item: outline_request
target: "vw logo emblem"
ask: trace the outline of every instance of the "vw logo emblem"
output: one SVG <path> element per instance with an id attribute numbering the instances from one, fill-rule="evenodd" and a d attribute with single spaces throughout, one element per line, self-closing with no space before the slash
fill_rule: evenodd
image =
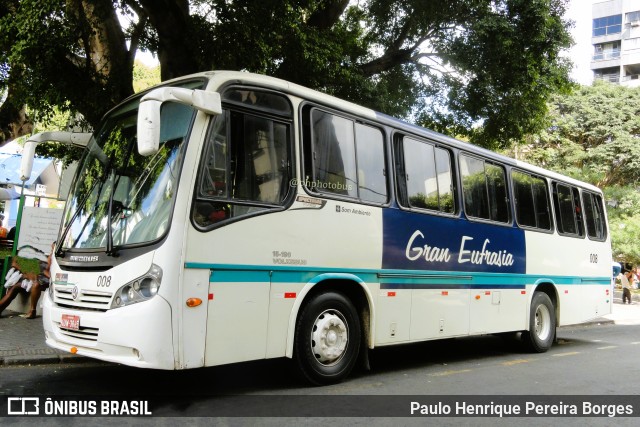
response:
<path id="1" fill-rule="evenodd" d="M 72 290 L 72 296 L 73 300 L 76 300 L 78 296 L 78 293 L 79 291 L 77 286 L 73 286 L 75 287 Z"/>

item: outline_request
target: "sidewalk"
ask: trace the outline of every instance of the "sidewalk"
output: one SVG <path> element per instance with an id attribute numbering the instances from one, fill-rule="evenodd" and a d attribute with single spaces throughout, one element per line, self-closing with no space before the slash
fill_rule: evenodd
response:
<path id="1" fill-rule="evenodd" d="M 34 319 L 26 319 L 19 316 L 20 313 L 5 310 L 0 318 L 0 366 L 5 365 L 22 365 L 58 363 L 66 363 L 75 362 L 88 359 L 50 348 L 45 343 L 44 333 L 41 315 Z"/>
<path id="2" fill-rule="evenodd" d="M 20 317 L 18 312 L 4 311 L 0 320 L 0 365 L 22 365 L 77 362 L 91 360 L 84 357 L 52 349 L 45 344 L 44 334 L 41 317 L 30 320 Z M 616 291 L 614 295 L 614 303 L 612 313 L 588 323 L 595 324 L 613 323 L 623 325 L 640 325 L 640 295 L 634 295 L 633 305 L 622 304 L 621 293 Z"/>

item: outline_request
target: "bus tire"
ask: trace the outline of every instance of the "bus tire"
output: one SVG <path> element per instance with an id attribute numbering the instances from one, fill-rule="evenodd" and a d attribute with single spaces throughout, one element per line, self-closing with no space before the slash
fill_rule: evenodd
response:
<path id="1" fill-rule="evenodd" d="M 298 318 L 295 331 L 294 352 L 294 358 L 300 371 L 306 380 L 316 385 L 323 385 L 337 383 L 347 377 L 357 361 L 360 347 L 361 335 L 361 328 L 357 311 L 349 299 L 340 293 L 330 291 L 318 294 L 312 297 L 304 307 Z"/>
<path id="2" fill-rule="evenodd" d="M 523 332 L 522 339 L 526 349 L 533 352 L 542 353 L 550 349 L 555 339 L 556 327 L 555 307 L 547 294 L 542 292 L 535 292 L 533 296 L 530 308 L 530 317 L 529 330 Z"/>

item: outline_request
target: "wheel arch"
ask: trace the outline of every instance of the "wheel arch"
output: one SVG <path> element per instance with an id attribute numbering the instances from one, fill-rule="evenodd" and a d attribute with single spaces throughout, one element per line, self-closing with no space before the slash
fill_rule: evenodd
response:
<path id="1" fill-rule="evenodd" d="M 309 299 L 313 296 L 319 293 L 330 290 L 338 291 L 346 296 L 354 305 L 360 318 L 362 329 L 362 335 L 366 340 L 368 346 L 373 349 L 373 327 L 374 323 L 373 319 L 374 313 L 373 307 L 374 303 L 373 297 L 368 287 L 364 281 L 356 275 L 341 273 L 323 273 L 308 281 L 298 295 L 290 313 L 287 335 L 286 348 L 285 356 L 289 358 L 293 357 L 296 323 L 301 310 Z"/>
<path id="2" fill-rule="evenodd" d="M 560 300 L 557 288 L 554 282 L 550 280 L 541 280 L 536 283 L 530 298 L 529 305 L 533 299 L 533 295 L 537 292 L 541 292 L 547 294 L 551 301 L 554 307 L 554 313 L 556 320 L 557 324 L 559 324 L 560 314 L 560 306 L 559 302 Z M 529 319 L 527 319 L 527 326 L 529 323 Z M 530 310 L 527 311 L 529 317 Z"/>

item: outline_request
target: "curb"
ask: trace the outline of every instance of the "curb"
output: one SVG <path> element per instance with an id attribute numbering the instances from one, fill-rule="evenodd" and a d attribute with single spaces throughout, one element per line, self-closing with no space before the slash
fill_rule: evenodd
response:
<path id="1" fill-rule="evenodd" d="M 586 326 L 599 325 L 604 325 L 615 324 L 615 320 L 604 318 L 598 318 L 587 322 L 570 325 L 564 325 L 559 327 L 559 329 L 573 328 L 578 327 Z"/>
<path id="2" fill-rule="evenodd" d="M 82 363 L 92 361 L 92 359 L 86 357 L 69 354 L 59 353 L 61 354 L 24 354 L 8 355 L 0 358 L 0 366 L 38 365 L 53 364 Z"/>

